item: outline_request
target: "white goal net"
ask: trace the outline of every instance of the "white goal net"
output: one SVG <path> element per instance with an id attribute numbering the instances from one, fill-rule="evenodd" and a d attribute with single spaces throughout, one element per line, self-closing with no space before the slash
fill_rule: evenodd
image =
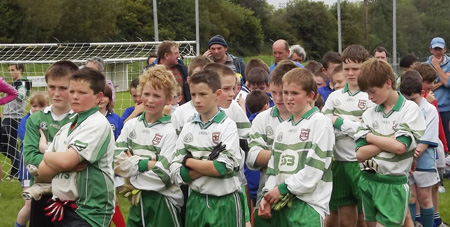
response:
<path id="1" fill-rule="evenodd" d="M 131 80 L 136 79 L 147 65 L 147 59 L 150 54 L 156 54 L 157 46 L 162 42 L 130 42 L 114 43 L 81 43 L 25 44 L 0 44 L 0 77 L 5 81 L 12 84 L 12 80 L 8 70 L 8 64 L 24 64 L 24 69 L 23 76 L 32 82 L 31 94 L 37 91 L 46 91 L 46 85 L 44 77 L 46 69 L 53 63 L 62 60 L 69 60 L 75 63 L 81 67 L 85 65 L 87 59 L 94 57 L 99 57 L 104 60 L 105 66 L 103 72 L 107 79 L 111 80 L 115 87 L 116 93 L 116 98 L 114 112 L 121 116 L 126 108 L 134 105 L 131 97 L 129 93 L 129 87 Z M 9 141 L 0 145 L 0 161 L 3 171 L 3 178 L 9 178 L 11 174 L 16 175 L 20 154 L 19 146 L 21 142 L 14 131 L 9 130 L 8 132 L 2 134 L 3 141 Z M 195 41 L 176 41 L 179 45 L 179 50 L 185 64 L 187 66 L 191 59 L 197 55 Z M 29 112 L 29 104 L 26 105 L 25 114 Z M 17 148 L 9 145 L 14 145 L 17 139 Z M 3 117 L 3 105 L 0 109 Z M 10 146 L 9 153 L 5 147 Z"/>

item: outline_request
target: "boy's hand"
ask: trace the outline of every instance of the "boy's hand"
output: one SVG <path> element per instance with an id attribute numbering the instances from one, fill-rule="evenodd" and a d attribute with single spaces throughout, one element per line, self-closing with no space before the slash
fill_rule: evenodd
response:
<path id="1" fill-rule="evenodd" d="M 413 158 L 413 160 L 410 171 L 408 172 L 412 175 L 416 168 L 417 162 L 417 158 Z"/>
<path id="2" fill-rule="evenodd" d="M 226 150 L 226 144 L 222 145 L 222 142 L 221 142 L 215 146 L 209 155 L 208 161 L 209 160 L 213 160 L 217 159 L 217 158 L 222 151 Z"/>
<path id="3" fill-rule="evenodd" d="M 39 150 L 43 155 L 48 148 L 48 142 L 46 137 L 43 131 L 41 130 L 43 129 L 39 129 L 40 136 L 39 143 Z"/>
<path id="4" fill-rule="evenodd" d="M 266 199 L 270 204 L 274 204 L 278 202 L 279 201 L 281 196 L 282 196 L 278 188 L 279 187 L 274 187 L 274 188 L 269 191 L 269 192 L 264 195 L 264 199 Z"/>
<path id="5" fill-rule="evenodd" d="M 135 104 L 135 110 L 133 112 L 137 113 L 135 114 L 140 114 L 144 111 L 145 107 L 143 103 L 139 103 L 141 104 Z"/>
<path id="6" fill-rule="evenodd" d="M 187 168 L 190 168 L 186 166 L 186 162 L 189 158 L 193 158 L 193 156 L 191 152 L 188 152 L 184 157 L 182 163 L 183 166 Z"/>
<path id="7" fill-rule="evenodd" d="M 260 203 L 258 211 L 258 215 L 262 218 L 268 219 L 266 218 L 271 218 L 271 204 L 264 198 L 263 197 Z"/>

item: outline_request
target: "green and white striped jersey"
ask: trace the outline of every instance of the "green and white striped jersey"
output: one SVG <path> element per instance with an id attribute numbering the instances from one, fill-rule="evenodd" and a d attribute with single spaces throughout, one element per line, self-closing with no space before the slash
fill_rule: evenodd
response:
<path id="1" fill-rule="evenodd" d="M 331 169 L 332 151 L 335 141 L 332 123 L 330 119 L 321 114 L 318 108 L 314 107 L 304 115 L 298 122 L 294 122 L 292 116 L 288 120 L 281 123 L 276 130 L 272 154 L 268 166 L 267 173 L 269 176 L 263 191 L 266 192 L 281 184 L 285 184 L 290 193 L 294 194 L 299 199 L 305 202 L 318 212 L 323 219 L 329 212 L 328 205 L 331 197 L 332 187 L 332 173 Z"/>
<path id="2" fill-rule="evenodd" d="M 334 126 L 335 130 L 335 138 L 336 140 L 333 154 L 336 161 L 348 161 L 355 162 L 357 161 L 356 156 L 354 135 L 359 127 L 362 125 L 362 115 L 366 109 L 374 105 L 374 103 L 370 101 L 366 92 L 363 92 L 358 89 L 355 93 L 351 93 L 348 88 L 348 84 L 346 84 L 344 88 L 338 90 L 331 93 L 326 101 L 322 111 L 325 116 L 332 118 L 333 116 L 337 116 L 338 118 L 335 122 Z"/>
<path id="3" fill-rule="evenodd" d="M 355 135 L 356 145 L 356 149 L 363 146 L 367 145 L 366 136 L 369 132 L 375 135 L 389 137 L 394 136 L 399 141 L 405 144 L 407 151 L 403 154 L 399 155 L 391 152 L 383 151 L 372 158 L 378 165 L 377 173 L 385 175 L 403 175 L 407 176 L 411 166 L 415 149 L 422 135 L 424 134 L 426 125 L 423 115 L 417 104 L 411 101 L 407 100 L 399 93 L 399 98 L 391 111 L 385 114 L 382 105 L 375 105 L 366 110 L 363 115 L 363 125 L 360 127 Z"/>

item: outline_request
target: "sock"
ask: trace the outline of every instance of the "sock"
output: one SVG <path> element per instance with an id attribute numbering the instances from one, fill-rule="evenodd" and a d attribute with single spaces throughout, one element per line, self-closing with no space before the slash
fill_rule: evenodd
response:
<path id="1" fill-rule="evenodd" d="M 21 225 L 16 222 L 15 225 L 15 227 L 26 227 L 26 223 L 25 225 Z"/>
<path id="2" fill-rule="evenodd" d="M 433 227 L 434 221 L 434 208 L 432 207 L 428 209 L 426 209 L 420 208 L 421 215 L 422 219 L 422 225 L 425 227 Z"/>
<path id="3" fill-rule="evenodd" d="M 436 225 L 437 226 L 441 225 L 442 221 L 442 220 L 439 213 L 434 213 L 434 221 Z"/>
<path id="4" fill-rule="evenodd" d="M 411 216 L 413 223 L 415 222 L 416 212 L 416 203 L 409 203 L 409 207 L 411 215 Z"/>
<path id="5" fill-rule="evenodd" d="M 119 208 L 119 206 L 116 206 L 115 208 L 115 212 L 113 216 L 112 221 L 115 225 L 117 227 L 124 227 L 126 226 L 124 220 L 123 216 Z"/>
<path id="6" fill-rule="evenodd" d="M 421 215 L 422 214 L 416 214 L 416 218 L 415 221 L 421 223 L 422 222 Z"/>

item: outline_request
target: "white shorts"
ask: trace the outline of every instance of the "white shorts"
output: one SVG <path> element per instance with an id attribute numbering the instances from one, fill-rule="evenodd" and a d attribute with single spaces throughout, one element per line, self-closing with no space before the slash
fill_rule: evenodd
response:
<path id="1" fill-rule="evenodd" d="M 416 184 L 417 186 L 418 187 L 423 188 L 432 186 L 440 182 L 440 178 L 438 173 L 436 172 L 416 171 L 414 171 L 413 174 L 414 175 L 408 174 L 408 180 L 410 185 Z"/>

